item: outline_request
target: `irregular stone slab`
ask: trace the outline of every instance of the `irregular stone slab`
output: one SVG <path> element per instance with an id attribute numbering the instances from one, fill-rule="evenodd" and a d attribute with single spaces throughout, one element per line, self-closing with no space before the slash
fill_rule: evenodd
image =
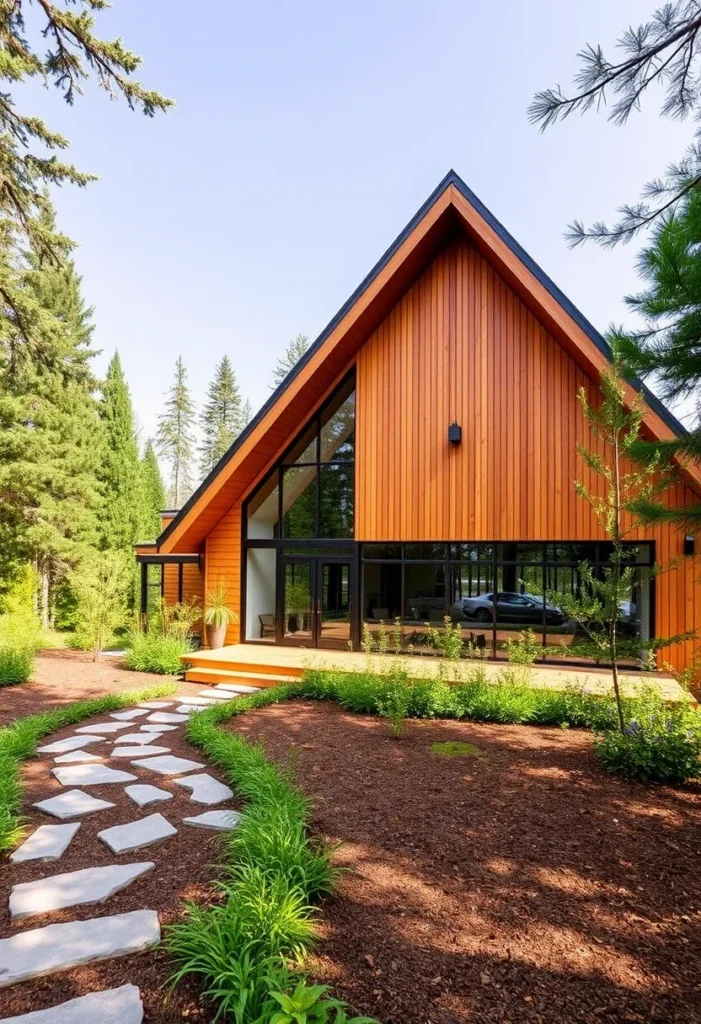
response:
<path id="1" fill-rule="evenodd" d="M 76 729 L 76 733 L 83 734 L 113 733 L 123 729 L 129 728 L 129 723 L 113 722 L 106 722 L 97 724 L 84 726 Z"/>
<path id="2" fill-rule="evenodd" d="M 110 714 L 110 717 L 119 721 L 129 721 L 141 717 L 147 713 L 147 709 L 143 708 L 137 708 L 129 710 Z"/>
<path id="3" fill-rule="evenodd" d="M 209 688 L 198 692 L 200 696 L 204 696 L 219 700 L 232 700 L 236 695 L 232 695 L 230 692 L 222 691 L 221 692 L 213 688 Z"/>
<path id="4" fill-rule="evenodd" d="M 27 980 L 66 970 L 79 965 L 134 953 L 147 949 L 160 941 L 160 927 L 157 912 L 150 910 L 138 910 L 133 912 L 82 921 L 54 924 L 37 929 L 27 930 L 0 941 L 0 988 Z"/>
<path id="5" fill-rule="evenodd" d="M 116 746 L 131 744 L 136 744 L 143 745 L 153 743 L 156 739 L 160 738 L 161 732 L 156 733 L 136 732 L 120 736 L 114 740 Z"/>
<path id="6" fill-rule="evenodd" d="M 38 749 L 37 753 L 61 753 L 85 747 L 87 745 L 103 741 L 107 738 L 100 735 L 91 735 L 89 736 L 71 736 L 42 747 Z"/>
<path id="7" fill-rule="evenodd" d="M 139 807 L 143 807 L 155 802 L 173 799 L 173 794 L 167 791 L 152 785 L 144 784 L 136 784 L 125 787 L 125 792 Z"/>
<path id="8" fill-rule="evenodd" d="M 158 709 L 172 706 L 175 701 L 165 701 L 158 700 L 154 701 L 141 702 L 138 706 L 139 708 L 152 709 Z"/>
<path id="9" fill-rule="evenodd" d="M 206 706 L 216 702 L 213 698 L 193 696 L 183 696 L 179 698 L 182 704 L 188 704 Z"/>
<path id="10" fill-rule="evenodd" d="M 2 1024 L 143 1024 L 143 1005 L 138 987 L 134 985 L 128 984 L 119 988 L 95 992 L 73 999 L 45 1010 L 34 1011 L 23 1015 L 4 1018 Z"/>
<path id="11" fill-rule="evenodd" d="M 66 819 L 114 807 L 113 803 L 98 799 L 88 794 L 76 789 L 36 803 L 33 806 L 61 819 Z"/>
<path id="12" fill-rule="evenodd" d="M 106 829 L 98 833 L 98 837 L 116 854 L 137 849 L 166 839 L 173 835 L 177 834 L 177 830 L 158 812 L 144 818 Z"/>
<path id="13" fill-rule="evenodd" d="M 198 712 L 204 710 L 204 707 L 193 705 L 181 705 L 176 708 L 175 711 L 178 714 L 185 715 L 189 715 L 194 712 Z"/>
<path id="14" fill-rule="evenodd" d="M 62 856 L 72 839 L 80 827 L 80 822 L 60 825 L 41 825 L 27 838 L 23 844 L 10 855 L 10 861 L 14 863 L 38 860 L 57 860 Z"/>
<path id="15" fill-rule="evenodd" d="M 165 755 L 139 760 L 135 760 L 131 762 L 132 765 L 151 769 L 159 774 L 167 775 L 176 774 L 193 770 L 203 768 L 203 764 L 172 755 Z"/>
<path id="16" fill-rule="evenodd" d="M 178 726 L 174 725 L 162 724 L 158 725 L 145 723 L 140 726 L 141 731 L 144 732 L 159 735 L 163 734 L 164 732 L 177 730 Z"/>
<path id="17" fill-rule="evenodd" d="M 140 862 L 130 864 L 93 867 L 51 876 L 13 886 L 10 892 L 9 905 L 11 919 L 15 920 L 35 914 L 41 914 L 70 907 L 103 902 L 115 893 L 127 887 L 137 878 L 155 867 L 154 862 Z"/>
<path id="18" fill-rule="evenodd" d="M 84 786 L 120 783 L 133 781 L 137 778 L 131 773 L 114 769 L 104 764 L 80 764 L 71 766 L 61 767 L 52 769 L 52 773 L 62 785 L 80 785 Z"/>
<path id="19" fill-rule="evenodd" d="M 196 802 L 209 805 L 219 803 L 233 797 L 233 791 L 227 786 L 206 773 L 192 775 L 182 779 L 174 780 L 175 784 L 191 791 L 191 799 Z"/>
<path id="20" fill-rule="evenodd" d="M 226 831 L 231 830 L 236 827 L 241 817 L 241 813 L 231 810 L 227 810 L 220 809 L 205 812 L 197 816 L 184 818 L 183 823 L 197 827 L 210 829 L 218 831 Z"/>
<path id="21" fill-rule="evenodd" d="M 224 690 L 239 694 L 248 694 L 258 692 L 262 687 L 244 684 L 235 684 L 219 683 L 216 688 L 220 690 Z"/>
<path id="22" fill-rule="evenodd" d="M 148 721 L 150 722 L 167 724 L 178 724 L 186 721 L 188 716 L 185 714 L 176 714 L 168 712 L 156 712 L 148 716 Z"/>
<path id="23" fill-rule="evenodd" d="M 103 753 L 93 753 L 80 749 L 67 752 L 54 758 L 56 764 L 102 761 L 107 755 Z"/>
<path id="24" fill-rule="evenodd" d="M 136 756 L 146 756 L 166 753 L 170 753 L 171 748 L 160 746 L 144 744 L 134 744 L 130 746 L 117 746 L 112 751 L 111 757 L 121 757 L 132 758 Z"/>

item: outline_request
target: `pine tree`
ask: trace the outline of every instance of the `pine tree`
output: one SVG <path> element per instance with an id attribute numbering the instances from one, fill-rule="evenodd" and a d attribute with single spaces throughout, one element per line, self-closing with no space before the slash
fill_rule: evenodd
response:
<path id="1" fill-rule="evenodd" d="M 249 399 L 246 399 L 243 407 L 241 420 L 242 424 L 242 429 L 246 427 L 250 422 L 252 418 L 253 414 L 251 403 Z"/>
<path id="2" fill-rule="evenodd" d="M 244 425 L 244 409 L 234 372 L 229 359 L 226 354 L 216 368 L 214 378 L 209 386 L 206 403 L 200 419 L 203 441 L 200 447 L 200 469 L 203 477 L 208 475 L 242 430 Z"/>
<path id="3" fill-rule="evenodd" d="M 152 440 L 148 438 L 141 461 L 142 492 L 144 497 L 143 512 L 139 540 L 155 540 L 161 531 L 160 521 L 160 513 L 166 506 L 166 494 L 154 446 Z"/>
<path id="4" fill-rule="evenodd" d="M 273 383 L 270 389 L 274 389 L 281 385 L 291 371 L 296 365 L 299 360 L 305 353 L 309 347 L 309 340 L 307 336 L 303 334 L 299 334 L 289 341 L 283 356 L 277 359 L 277 363 L 273 371 Z"/>
<path id="5" fill-rule="evenodd" d="M 170 466 L 169 503 L 173 508 L 180 508 L 192 492 L 192 468 L 194 449 L 194 441 L 193 430 L 195 418 L 195 411 L 187 381 L 187 371 L 180 355 L 176 361 L 175 380 L 168 394 L 164 413 L 160 416 L 156 441 L 157 451 Z"/>
<path id="6" fill-rule="evenodd" d="M 142 502 L 140 462 L 134 415 L 128 386 L 125 380 L 119 355 L 116 351 L 108 367 L 106 378 L 101 389 L 102 393 L 99 409 L 102 426 L 102 442 L 98 474 L 103 502 L 99 524 L 100 546 L 104 549 L 128 551 L 139 538 Z"/>

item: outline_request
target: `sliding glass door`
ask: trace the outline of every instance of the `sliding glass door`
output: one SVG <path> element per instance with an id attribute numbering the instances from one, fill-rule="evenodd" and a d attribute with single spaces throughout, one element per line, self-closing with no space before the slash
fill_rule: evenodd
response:
<path id="1" fill-rule="evenodd" d="M 281 642 L 292 645 L 336 649 L 348 649 L 352 637 L 353 579 L 353 560 L 329 556 L 283 556 L 281 560 L 281 575 L 279 619 L 281 627 Z"/>

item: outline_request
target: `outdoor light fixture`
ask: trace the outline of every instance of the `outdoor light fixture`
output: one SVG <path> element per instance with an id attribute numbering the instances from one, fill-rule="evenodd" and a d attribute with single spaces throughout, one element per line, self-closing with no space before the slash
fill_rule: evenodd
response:
<path id="1" fill-rule="evenodd" d="M 457 445 L 461 443 L 461 426 L 456 422 L 452 422 L 448 428 L 448 440 L 450 444 Z"/>
<path id="2" fill-rule="evenodd" d="M 684 540 L 683 548 L 683 552 L 685 556 L 693 556 L 695 552 L 695 539 L 694 535 L 685 535 Z"/>

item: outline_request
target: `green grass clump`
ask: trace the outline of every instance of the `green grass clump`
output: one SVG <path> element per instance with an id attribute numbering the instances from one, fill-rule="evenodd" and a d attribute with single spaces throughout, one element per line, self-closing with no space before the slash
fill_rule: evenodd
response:
<path id="1" fill-rule="evenodd" d="M 28 681 L 33 673 L 36 655 L 40 642 L 40 625 L 32 615 L 26 613 L 0 614 L 0 686 L 20 684 Z"/>
<path id="2" fill-rule="evenodd" d="M 445 757 L 479 757 L 482 753 L 480 749 L 474 744 L 456 741 L 446 741 L 444 742 L 437 742 L 430 745 L 430 750 L 437 755 Z"/>
<path id="3" fill-rule="evenodd" d="M 176 675 L 182 672 L 184 668 L 181 657 L 190 653 L 195 649 L 192 642 L 188 637 L 168 635 L 158 632 L 145 632 L 134 630 L 128 634 L 124 664 L 126 668 L 135 671 L 167 675 Z"/>
<path id="4" fill-rule="evenodd" d="M 16 720 L 8 726 L 0 729 L 0 852 L 14 848 L 24 834 L 24 827 L 18 813 L 21 803 L 22 788 L 20 777 L 20 765 L 22 761 L 32 756 L 42 738 L 62 728 L 79 722 L 92 715 L 115 711 L 143 701 L 169 695 L 174 690 L 173 684 L 164 684 L 136 691 L 128 691 L 79 702 Z"/>
<path id="5" fill-rule="evenodd" d="M 216 1021 L 222 1017 L 238 1024 L 267 1024 L 271 1019 L 350 1024 L 344 1004 L 327 996 L 325 988 L 310 986 L 298 971 L 302 958 L 316 939 L 314 899 L 333 889 L 336 872 L 331 863 L 332 850 L 308 836 L 309 804 L 285 771 L 267 760 L 261 747 L 217 727 L 220 723 L 236 715 L 299 695 L 299 688 L 293 685 L 264 690 L 250 696 L 220 703 L 190 716 L 186 737 L 220 767 L 226 779 L 247 802 L 238 825 L 224 840 L 223 878 L 215 888 L 221 901 L 206 907 L 188 903 L 184 920 L 166 929 L 165 944 L 177 966 L 171 978 L 172 986 L 191 973 L 202 978 L 206 996 L 217 1003 Z M 307 1013 L 301 1017 L 275 1016 L 284 1013 Z M 355 1024 L 371 1019 L 354 1018 Z"/>

